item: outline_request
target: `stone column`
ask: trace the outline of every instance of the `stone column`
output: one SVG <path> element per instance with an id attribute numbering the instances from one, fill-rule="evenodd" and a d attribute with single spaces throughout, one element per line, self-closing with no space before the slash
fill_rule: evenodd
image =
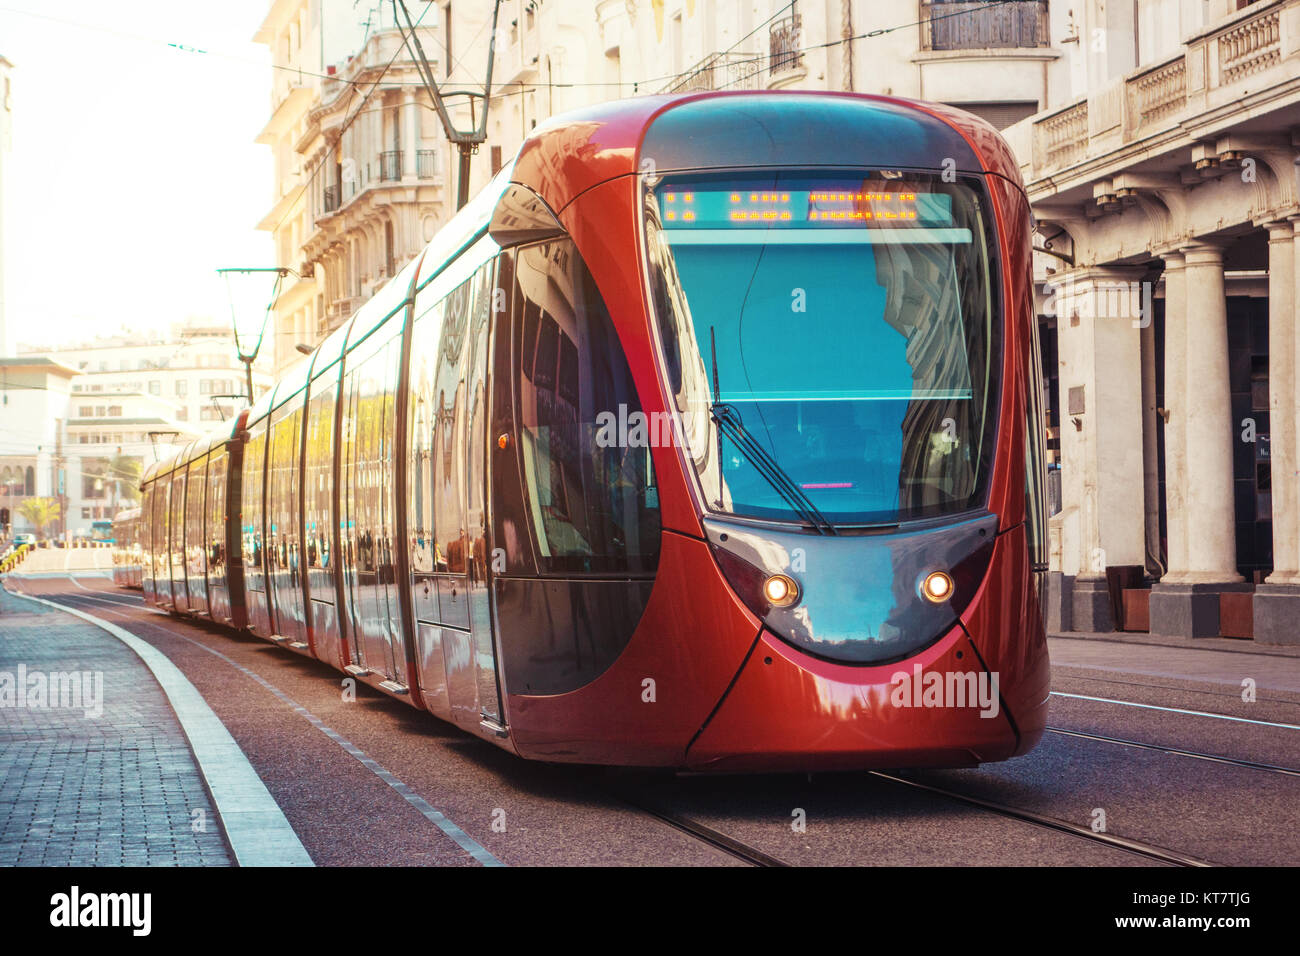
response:
<path id="1" fill-rule="evenodd" d="M 1182 341 L 1173 347 L 1184 356 L 1181 380 L 1170 392 L 1166 405 L 1175 436 L 1181 430 L 1182 497 L 1171 496 L 1169 511 L 1172 517 L 1176 507 L 1183 516 L 1184 538 L 1176 560 L 1171 546 L 1169 571 L 1151 595 L 1150 616 L 1151 633 L 1191 637 L 1219 635 L 1219 593 L 1230 590 L 1249 590 L 1236 570 L 1233 465 L 1234 428 L 1231 415 L 1226 304 L 1221 247 L 1198 242 L 1181 250 L 1184 258 L 1184 304 L 1182 320 L 1175 313 L 1167 321 L 1167 331 L 1182 326 Z M 1179 482 L 1177 470 L 1167 474 L 1167 484 Z"/>
<path id="2" fill-rule="evenodd" d="M 1112 631 L 1116 623 L 1107 583 L 1107 567 L 1145 564 L 1141 335 L 1143 303 L 1140 268 L 1100 267 L 1080 269 L 1055 279 L 1060 370 L 1063 530 L 1062 571 L 1077 571 L 1070 600 L 1072 629 L 1086 632 Z"/>
<path id="3" fill-rule="evenodd" d="M 1297 445 L 1297 378 L 1296 365 L 1300 332 L 1294 313 L 1300 276 L 1295 268 L 1295 257 L 1300 248 L 1300 221 L 1269 224 L 1269 323 L 1270 453 L 1273 557 L 1273 571 L 1257 589 L 1253 599 L 1254 639 L 1267 643 L 1300 643 L 1300 483 L 1297 479 L 1300 467 Z"/>
<path id="4" fill-rule="evenodd" d="M 1165 255 L 1165 345 L 1164 432 L 1166 477 L 1165 486 L 1167 542 L 1167 573 L 1187 568 L 1186 437 L 1186 367 L 1187 345 L 1185 262 L 1182 253 L 1174 252 Z"/>

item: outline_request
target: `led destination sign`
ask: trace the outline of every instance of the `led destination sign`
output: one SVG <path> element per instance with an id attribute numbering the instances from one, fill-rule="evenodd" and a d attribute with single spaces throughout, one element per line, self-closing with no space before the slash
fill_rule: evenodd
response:
<path id="1" fill-rule="evenodd" d="M 660 210 L 665 229 L 705 228 L 709 229 L 759 227 L 800 228 L 883 225 L 943 227 L 952 225 L 951 196 L 941 193 L 921 193 L 904 190 L 865 190 L 860 187 L 855 189 L 777 190 L 667 190 L 659 193 Z"/>

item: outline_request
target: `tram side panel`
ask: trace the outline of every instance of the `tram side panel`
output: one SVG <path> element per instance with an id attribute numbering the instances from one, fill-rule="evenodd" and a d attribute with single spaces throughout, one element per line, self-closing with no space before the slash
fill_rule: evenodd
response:
<path id="1" fill-rule="evenodd" d="M 292 645 L 307 645 L 307 633 L 302 591 L 299 505 L 300 437 L 299 426 L 305 393 L 302 389 L 272 413 L 268 430 L 266 542 L 267 590 L 271 595 L 271 632 L 286 639 Z"/>
<path id="2" fill-rule="evenodd" d="M 1050 687 L 1050 670 L 1040 598 L 1046 575 L 1035 569 L 1045 569 L 1047 545 L 1043 464 L 1043 429 L 1040 360 L 1030 281 L 1030 216 L 1025 194 L 1001 176 L 987 176 L 1000 215 L 1006 330 L 1000 460 L 1002 479 L 1002 512 L 1003 524 L 1013 529 L 999 536 L 984 585 L 961 618 L 991 672 L 998 673 L 1000 690 L 1018 733 L 1017 754 L 1031 750 L 1043 733 Z"/>
<path id="3" fill-rule="evenodd" d="M 335 513 L 338 486 L 334 468 L 336 433 L 335 426 L 340 362 L 336 362 L 311 382 L 306 413 L 306 442 L 302 489 L 305 524 L 303 532 L 308 592 L 309 596 L 308 619 L 315 654 L 321 660 L 341 669 L 349 663 L 344 647 L 343 622 L 338 613 L 338 550 L 336 546 L 337 524 Z"/>
<path id="4" fill-rule="evenodd" d="M 216 623 L 230 624 L 231 614 L 228 581 L 226 543 L 226 491 L 229 454 L 227 443 L 213 444 L 209 456 L 206 475 L 206 498 L 202 548 L 207 571 L 206 590 L 210 618 Z"/>

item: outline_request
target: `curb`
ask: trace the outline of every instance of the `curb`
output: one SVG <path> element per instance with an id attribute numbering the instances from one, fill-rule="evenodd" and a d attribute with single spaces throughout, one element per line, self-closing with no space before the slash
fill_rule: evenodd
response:
<path id="1" fill-rule="evenodd" d="M 13 596 L 45 605 L 85 620 L 126 644 L 147 666 L 163 690 L 185 734 L 208 789 L 235 860 L 238 866 L 315 866 L 299 838 L 236 741 L 190 681 L 168 657 L 147 642 L 116 625 L 75 608 L 6 589 Z"/>

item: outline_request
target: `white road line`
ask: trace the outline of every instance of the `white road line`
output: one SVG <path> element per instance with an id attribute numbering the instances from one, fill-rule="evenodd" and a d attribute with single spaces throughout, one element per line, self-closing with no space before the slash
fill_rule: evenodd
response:
<path id="1" fill-rule="evenodd" d="M 402 781 L 348 739 L 327 725 L 319 718 L 260 675 L 213 648 L 180 634 L 172 634 L 221 659 L 262 686 L 290 707 L 384 782 L 482 865 L 495 867 L 506 865 L 471 837 L 452 820 L 413 791 Z"/>
<path id="2" fill-rule="evenodd" d="M 1109 703 L 1126 706 L 1184 714 L 1287 729 L 1300 730 L 1300 725 L 1272 722 L 1199 711 L 1153 705 L 1099 697 L 1061 692 L 1050 692 L 1053 696 Z"/>
<path id="3" fill-rule="evenodd" d="M 78 609 L 30 595 L 10 591 L 22 599 L 40 603 L 78 617 L 102 629 L 127 645 L 147 666 L 164 691 L 186 735 L 214 803 L 238 866 L 314 866 L 310 856 L 237 742 L 196 689 L 170 659 L 147 642 L 124 629 Z"/>

